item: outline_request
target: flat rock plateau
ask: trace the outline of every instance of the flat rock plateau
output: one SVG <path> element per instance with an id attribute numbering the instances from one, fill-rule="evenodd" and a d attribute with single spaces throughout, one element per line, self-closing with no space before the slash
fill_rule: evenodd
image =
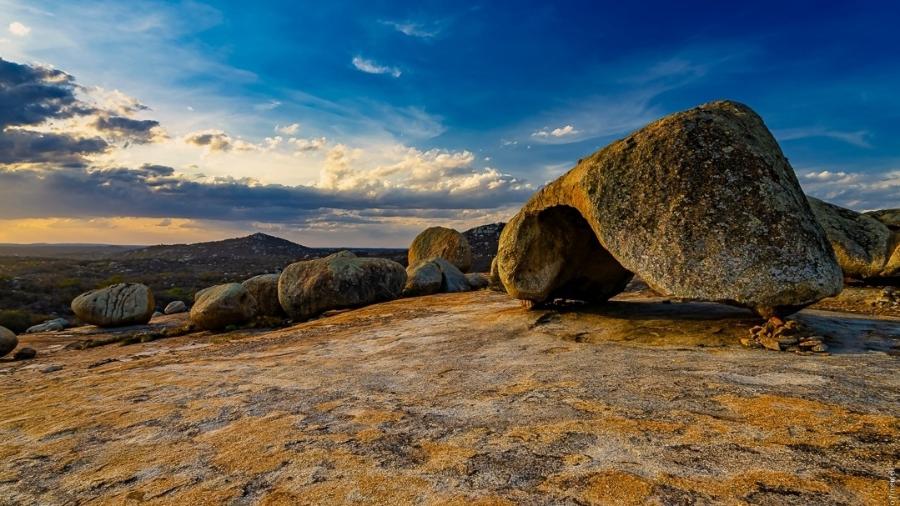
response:
<path id="1" fill-rule="evenodd" d="M 276 330 L 248 329 L 217 334 L 195 333 L 145 343 L 73 349 L 78 342 L 114 338 L 114 331 L 85 327 L 57 333 L 19 336 L 39 353 L 33 361 L 0 361 L 0 503 L 9 504 L 663 504 L 891 504 L 900 498 L 894 484 L 900 452 L 900 318 L 806 309 L 794 317 L 828 338 L 829 356 L 810 356 L 743 348 L 738 342 L 757 321 L 749 311 L 713 304 L 672 302 L 639 294 L 624 294 L 607 305 L 590 308 L 527 311 L 505 294 L 481 291 L 395 300 Z M 155 318 L 150 326 L 179 326 L 188 318 L 183 314 Z"/>

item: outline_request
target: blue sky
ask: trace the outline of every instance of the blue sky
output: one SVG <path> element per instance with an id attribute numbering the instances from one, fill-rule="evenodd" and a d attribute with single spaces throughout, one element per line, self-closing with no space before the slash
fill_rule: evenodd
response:
<path id="1" fill-rule="evenodd" d="M 72 100 L 92 106 L 89 114 L 62 110 L 37 122 L 4 124 L 102 144 L 73 153 L 36 153 L 42 145 L 17 137 L 19 158 L 0 161 L 0 175 L 11 178 L 0 212 L 6 231 L 0 240 L 25 243 L 50 233 L 61 240 L 146 243 L 210 239 L 254 231 L 269 232 L 313 245 L 405 245 L 422 226 L 441 223 L 459 228 L 508 218 L 534 190 L 564 172 L 578 159 L 660 116 L 723 97 L 744 102 L 761 114 L 781 144 L 807 192 L 857 210 L 900 206 L 900 96 L 900 60 L 895 27 L 900 8 L 892 3 L 791 2 L 739 4 L 720 2 L 561 2 L 550 4 L 523 2 L 193 2 L 0 0 L 0 56 L 11 65 L 6 77 L 49 65 L 71 77 Z M 71 189 L 66 199 L 52 199 L 54 184 Z"/>

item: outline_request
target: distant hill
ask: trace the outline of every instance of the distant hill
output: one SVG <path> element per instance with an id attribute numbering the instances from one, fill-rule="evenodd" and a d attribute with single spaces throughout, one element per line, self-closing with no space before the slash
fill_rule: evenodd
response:
<path id="1" fill-rule="evenodd" d="M 133 260 L 146 259 L 191 262 L 199 261 L 205 263 L 213 263 L 217 259 L 227 259 L 231 260 L 247 257 L 257 260 L 261 257 L 278 258 L 283 258 L 288 261 L 298 260 L 310 256 L 315 250 L 284 239 L 261 233 L 257 233 L 249 236 L 218 241 L 188 244 L 162 245 L 153 246 L 121 252 L 113 257 L 118 260 Z"/>
<path id="2" fill-rule="evenodd" d="M 0 244 L 0 256 L 44 258 L 87 259 L 103 258 L 127 251 L 140 248 L 143 246 L 110 245 L 102 244 L 56 244 L 37 243 L 33 244 Z"/>
<path id="3" fill-rule="evenodd" d="M 473 264 L 471 270 L 474 272 L 489 272 L 492 259 L 496 256 L 500 235 L 506 223 L 501 222 L 497 222 L 472 228 L 463 232 L 472 250 L 473 260 Z"/>

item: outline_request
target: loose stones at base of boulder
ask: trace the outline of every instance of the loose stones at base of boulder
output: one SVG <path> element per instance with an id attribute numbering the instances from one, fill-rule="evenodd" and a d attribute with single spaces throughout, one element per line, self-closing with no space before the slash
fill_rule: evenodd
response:
<path id="1" fill-rule="evenodd" d="M 828 203 L 812 197 L 808 197 L 809 203 L 818 221 L 823 227 L 845 277 L 863 280 L 900 277 L 900 234 L 894 232 L 886 225 L 874 217 Z"/>
<path id="2" fill-rule="evenodd" d="M 4 327 L 0 326 L 0 357 L 3 357 L 15 349 L 18 344 L 18 338 L 12 331 Z"/>
<path id="3" fill-rule="evenodd" d="M 374 303 L 398 298 L 401 294 L 407 278 L 406 270 L 398 263 L 390 260 L 378 258 L 359 258 L 351 252 L 343 251 L 324 258 L 298 262 L 290 265 L 281 273 L 278 285 L 278 296 L 280 304 L 290 317 L 297 321 L 303 321 L 318 315 L 327 310 L 359 307 Z"/>
<path id="4" fill-rule="evenodd" d="M 182 313 L 189 311 L 186 305 L 183 301 L 177 300 L 169 303 L 164 309 L 163 313 L 167 315 Z"/>
<path id="5" fill-rule="evenodd" d="M 278 286 L 279 274 L 262 274 L 243 281 L 242 285 L 247 289 L 257 302 L 259 314 L 262 316 L 281 317 L 286 315 L 278 300 Z"/>
<path id="6" fill-rule="evenodd" d="M 72 301 L 71 307 L 74 313 L 81 321 L 103 327 L 113 327 L 140 324 L 146 324 L 151 318 L 154 311 L 155 303 L 152 292 L 146 285 L 134 283 L 121 283 L 81 294 Z"/>
<path id="7" fill-rule="evenodd" d="M 413 241 L 408 252 L 408 265 L 412 266 L 417 265 L 421 262 L 434 258 L 444 258 L 463 272 L 468 272 L 472 263 L 472 254 L 470 246 L 465 236 L 456 230 L 443 227 L 430 227 L 419 234 Z"/>
<path id="8" fill-rule="evenodd" d="M 63 318 L 56 318 L 28 328 L 25 332 L 27 334 L 45 332 L 54 332 L 62 330 L 69 326 L 69 322 Z"/>
<path id="9" fill-rule="evenodd" d="M 208 330 L 220 330 L 232 325 L 237 325 L 247 322 L 257 315 L 258 310 L 256 301 L 245 287 L 237 283 L 231 283 L 215 286 L 205 289 L 201 292 L 190 312 L 190 319 L 198 328 Z"/>
<path id="10" fill-rule="evenodd" d="M 763 325 L 756 326 L 750 329 L 748 337 L 741 338 L 741 344 L 746 347 L 753 348 L 763 348 L 775 351 L 785 351 L 801 354 L 826 353 L 829 347 L 824 343 L 825 338 L 820 335 L 815 335 L 807 328 L 795 320 L 785 321 L 777 317 L 772 317 Z"/>
<path id="11" fill-rule="evenodd" d="M 842 287 L 842 274 L 824 232 L 812 213 L 791 166 L 760 117 L 748 107 L 731 101 L 717 101 L 663 118 L 581 160 L 574 168 L 536 193 L 502 231 L 498 253 L 499 275 L 511 296 L 539 303 L 557 297 L 591 301 L 605 300 L 622 290 L 634 272 L 659 294 L 691 300 L 721 301 L 751 308 L 761 315 L 787 314 L 823 298 L 838 294 Z"/>
<path id="12" fill-rule="evenodd" d="M 486 274 L 478 272 L 479 273 L 469 273 L 465 274 L 466 279 L 471 289 L 478 290 L 486 288 L 490 285 L 490 279 Z"/>

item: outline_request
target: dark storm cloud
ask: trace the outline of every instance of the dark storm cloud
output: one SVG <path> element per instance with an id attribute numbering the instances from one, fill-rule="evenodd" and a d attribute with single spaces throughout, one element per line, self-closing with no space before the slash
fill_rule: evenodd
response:
<path id="1" fill-rule="evenodd" d="M 154 130 L 160 126 L 159 122 L 154 120 L 142 120 L 129 118 L 121 116 L 101 116 L 95 121 L 94 125 L 98 130 L 110 133 L 117 137 L 124 138 L 136 143 L 147 143 L 152 141 L 155 133 Z"/>
<path id="2" fill-rule="evenodd" d="M 11 126 L 37 125 L 47 120 L 65 118 L 94 113 L 96 109 L 78 100 L 75 95 L 76 85 L 72 76 L 61 71 L 44 67 L 25 65 L 7 61 L 0 58 L 0 128 Z"/>
<path id="3" fill-rule="evenodd" d="M 83 163 L 83 156 L 105 151 L 109 145 L 101 138 L 78 138 L 62 134 L 37 132 L 26 130 L 8 129 L 0 133 L 0 164 L 40 163 L 66 165 L 79 164 Z"/>
<path id="4" fill-rule="evenodd" d="M 396 190 L 374 197 L 359 192 L 333 191 L 307 186 L 260 185 L 248 180 L 225 178 L 201 181 L 177 176 L 172 168 L 158 165 L 146 165 L 136 169 L 89 169 L 77 167 L 58 170 L 32 170 L 0 171 L 0 216 L 7 218 L 33 218 L 62 216 L 83 217 L 107 217 L 111 216 L 184 218 L 287 223 L 297 223 L 319 218 L 322 210 L 334 209 L 371 214 L 371 209 L 481 209 L 521 203 L 531 192 L 527 190 L 479 191 L 462 195 L 439 191 Z M 368 219 L 360 216 L 345 216 L 346 220 Z M 386 216 L 408 214 L 386 212 Z M 340 215 L 334 215 L 334 219 L 340 221 Z"/>

